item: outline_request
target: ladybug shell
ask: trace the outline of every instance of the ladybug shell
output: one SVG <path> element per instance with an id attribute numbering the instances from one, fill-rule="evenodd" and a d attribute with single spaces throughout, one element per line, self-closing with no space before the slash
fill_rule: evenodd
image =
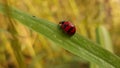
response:
<path id="1" fill-rule="evenodd" d="M 63 21 L 59 23 L 61 28 L 62 28 L 63 31 L 69 35 L 74 35 L 76 31 L 76 28 L 75 27 L 71 22 L 67 21 Z"/>

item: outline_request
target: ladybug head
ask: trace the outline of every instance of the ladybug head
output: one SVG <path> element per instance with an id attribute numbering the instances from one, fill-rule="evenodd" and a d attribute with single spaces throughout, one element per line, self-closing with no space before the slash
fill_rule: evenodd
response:
<path id="1" fill-rule="evenodd" d="M 59 24 L 63 24 L 67 21 L 62 21 L 60 22 L 59 23 Z"/>

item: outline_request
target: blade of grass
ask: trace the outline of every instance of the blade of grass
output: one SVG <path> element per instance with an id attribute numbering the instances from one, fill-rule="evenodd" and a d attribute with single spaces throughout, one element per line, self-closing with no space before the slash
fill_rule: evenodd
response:
<path id="1" fill-rule="evenodd" d="M 112 42 L 110 38 L 110 36 L 108 32 L 105 28 L 104 26 L 98 26 L 97 30 L 96 31 L 96 37 L 97 43 L 98 43 L 104 48 L 108 50 L 113 53 L 113 49 Z"/>
<path id="2" fill-rule="evenodd" d="M 7 63 L 5 50 L 7 49 L 5 48 L 6 42 L 6 37 L 3 31 L 1 29 L 0 34 L 0 41 L 1 39 L 0 46 L 0 63 L 5 64 Z M 0 65 L 1 67 L 0 68 L 3 68 L 5 66 L 7 68 L 9 66 L 4 65 Z"/>
<path id="3" fill-rule="evenodd" d="M 106 49 L 112 53 L 113 53 L 113 49 L 112 42 L 109 35 L 108 31 L 106 30 L 104 26 L 100 25 L 99 25 L 96 30 L 96 39 L 97 43 L 101 45 L 101 48 L 102 46 L 105 50 Z M 97 65 L 93 63 L 91 63 L 90 68 L 103 68 L 101 67 L 100 67 Z M 104 63 L 104 62 L 103 61 L 103 63 Z M 106 64 L 106 66 L 107 66 L 107 65 Z"/>
<path id="4" fill-rule="evenodd" d="M 22 54 L 21 51 L 19 44 L 19 42 L 16 36 L 14 35 L 17 34 L 16 29 L 15 31 L 14 26 L 13 22 L 14 24 L 13 18 L 12 20 L 10 16 L 11 16 L 10 10 L 9 12 L 8 2 L 9 4 L 8 0 L 4 0 L 4 3 L 7 4 L 3 7 L 5 7 L 4 11 L 6 15 L 7 13 L 7 17 L 5 21 L 9 23 L 9 30 L 8 30 L 12 35 L 12 37 L 14 38 L 10 39 L 11 45 L 11 47 L 13 51 L 15 58 L 17 61 L 17 63 L 19 67 L 17 68 L 25 68 L 26 66 L 23 59 L 24 59 Z M 16 45 L 17 45 L 17 46 L 16 47 Z"/>
<path id="5" fill-rule="evenodd" d="M 37 32 L 52 40 L 52 41 L 65 49 L 78 56 L 82 57 L 82 58 L 91 62 L 93 62 L 99 65 L 100 66 L 104 66 L 103 68 L 120 68 L 119 62 L 120 64 L 120 58 L 117 56 L 112 54 L 108 51 L 99 46 L 98 44 L 94 43 L 91 41 L 85 38 L 77 33 L 74 36 L 70 37 L 66 35 L 59 29 L 57 25 L 48 21 L 43 19 L 39 19 L 35 17 L 31 16 L 30 15 L 20 11 L 14 8 L 11 8 L 10 6 L 11 12 L 11 17 L 17 19 L 21 23 L 32 29 Z M 4 6 L 0 4 L 0 13 L 1 11 L 4 15 Z M 104 64 L 103 62 L 104 60 Z M 106 66 L 107 64 L 107 67 Z"/>

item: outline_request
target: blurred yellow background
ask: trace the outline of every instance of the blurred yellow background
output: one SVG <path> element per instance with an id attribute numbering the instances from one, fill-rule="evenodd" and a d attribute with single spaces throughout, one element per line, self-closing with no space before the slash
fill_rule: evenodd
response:
<path id="1" fill-rule="evenodd" d="M 94 41 L 96 40 L 95 32 L 98 25 L 104 25 L 107 29 L 109 32 L 112 39 L 112 42 L 114 46 L 114 51 L 119 57 L 120 55 L 120 0 L 0 0 L 0 3 L 4 3 L 4 4 L 8 3 L 9 5 L 14 7 L 22 11 L 34 16 L 38 18 L 42 18 L 58 24 L 60 22 L 58 21 L 66 20 L 70 21 L 75 24 L 77 28 L 77 32 L 82 35 Z M 20 54 L 22 50 L 22 52 L 24 59 L 25 65 L 29 66 L 27 67 L 30 68 L 74 68 L 87 68 L 89 67 L 88 62 L 73 55 L 67 51 L 61 48 L 62 47 L 57 47 L 52 41 L 39 34 L 39 35 L 35 32 L 31 30 L 23 25 L 19 23 L 16 23 L 19 21 L 11 20 L 15 23 L 10 23 L 8 18 L 0 14 L 0 68 L 19 68 L 19 61 L 18 63 L 15 57 L 15 49 L 12 48 L 15 48 L 20 50 Z M 21 48 L 19 48 L 11 45 L 17 45 Z"/>

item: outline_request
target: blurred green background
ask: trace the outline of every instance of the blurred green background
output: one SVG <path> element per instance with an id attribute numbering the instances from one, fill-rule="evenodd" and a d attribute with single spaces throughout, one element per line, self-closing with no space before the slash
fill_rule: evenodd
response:
<path id="1" fill-rule="evenodd" d="M 120 0 L 0 0 L 0 3 L 9 4 L 9 5 L 19 9 L 20 10 L 37 17 L 38 18 L 42 18 L 58 24 L 59 22 L 60 21 L 65 20 L 70 21 L 75 24 L 78 33 L 96 42 L 96 28 L 98 28 L 100 24 L 101 25 L 105 27 L 103 28 L 106 28 L 110 34 L 111 39 L 112 41 L 114 52 L 116 55 L 120 56 L 120 26 Z M 24 58 L 24 64 L 28 66 L 28 68 L 89 68 L 90 65 L 89 62 L 85 61 L 86 60 L 81 59 L 65 50 L 60 47 L 56 46 L 52 41 L 35 32 L 31 30 L 19 23 L 16 23 L 19 21 L 11 20 L 15 23 L 9 23 L 9 19 L 1 14 L 0 15 L 0 68 L 19 68 L 18 64 L 20 63 L 16 60 L 15 56 L 18 52 L 16 53 L 14 52 L 16 47 L 11 46 L 14 45 L 16 45 L 20 47 L 20 49 L 19 47 L 20 54 L 22 50 L 22 54 Z"/>

